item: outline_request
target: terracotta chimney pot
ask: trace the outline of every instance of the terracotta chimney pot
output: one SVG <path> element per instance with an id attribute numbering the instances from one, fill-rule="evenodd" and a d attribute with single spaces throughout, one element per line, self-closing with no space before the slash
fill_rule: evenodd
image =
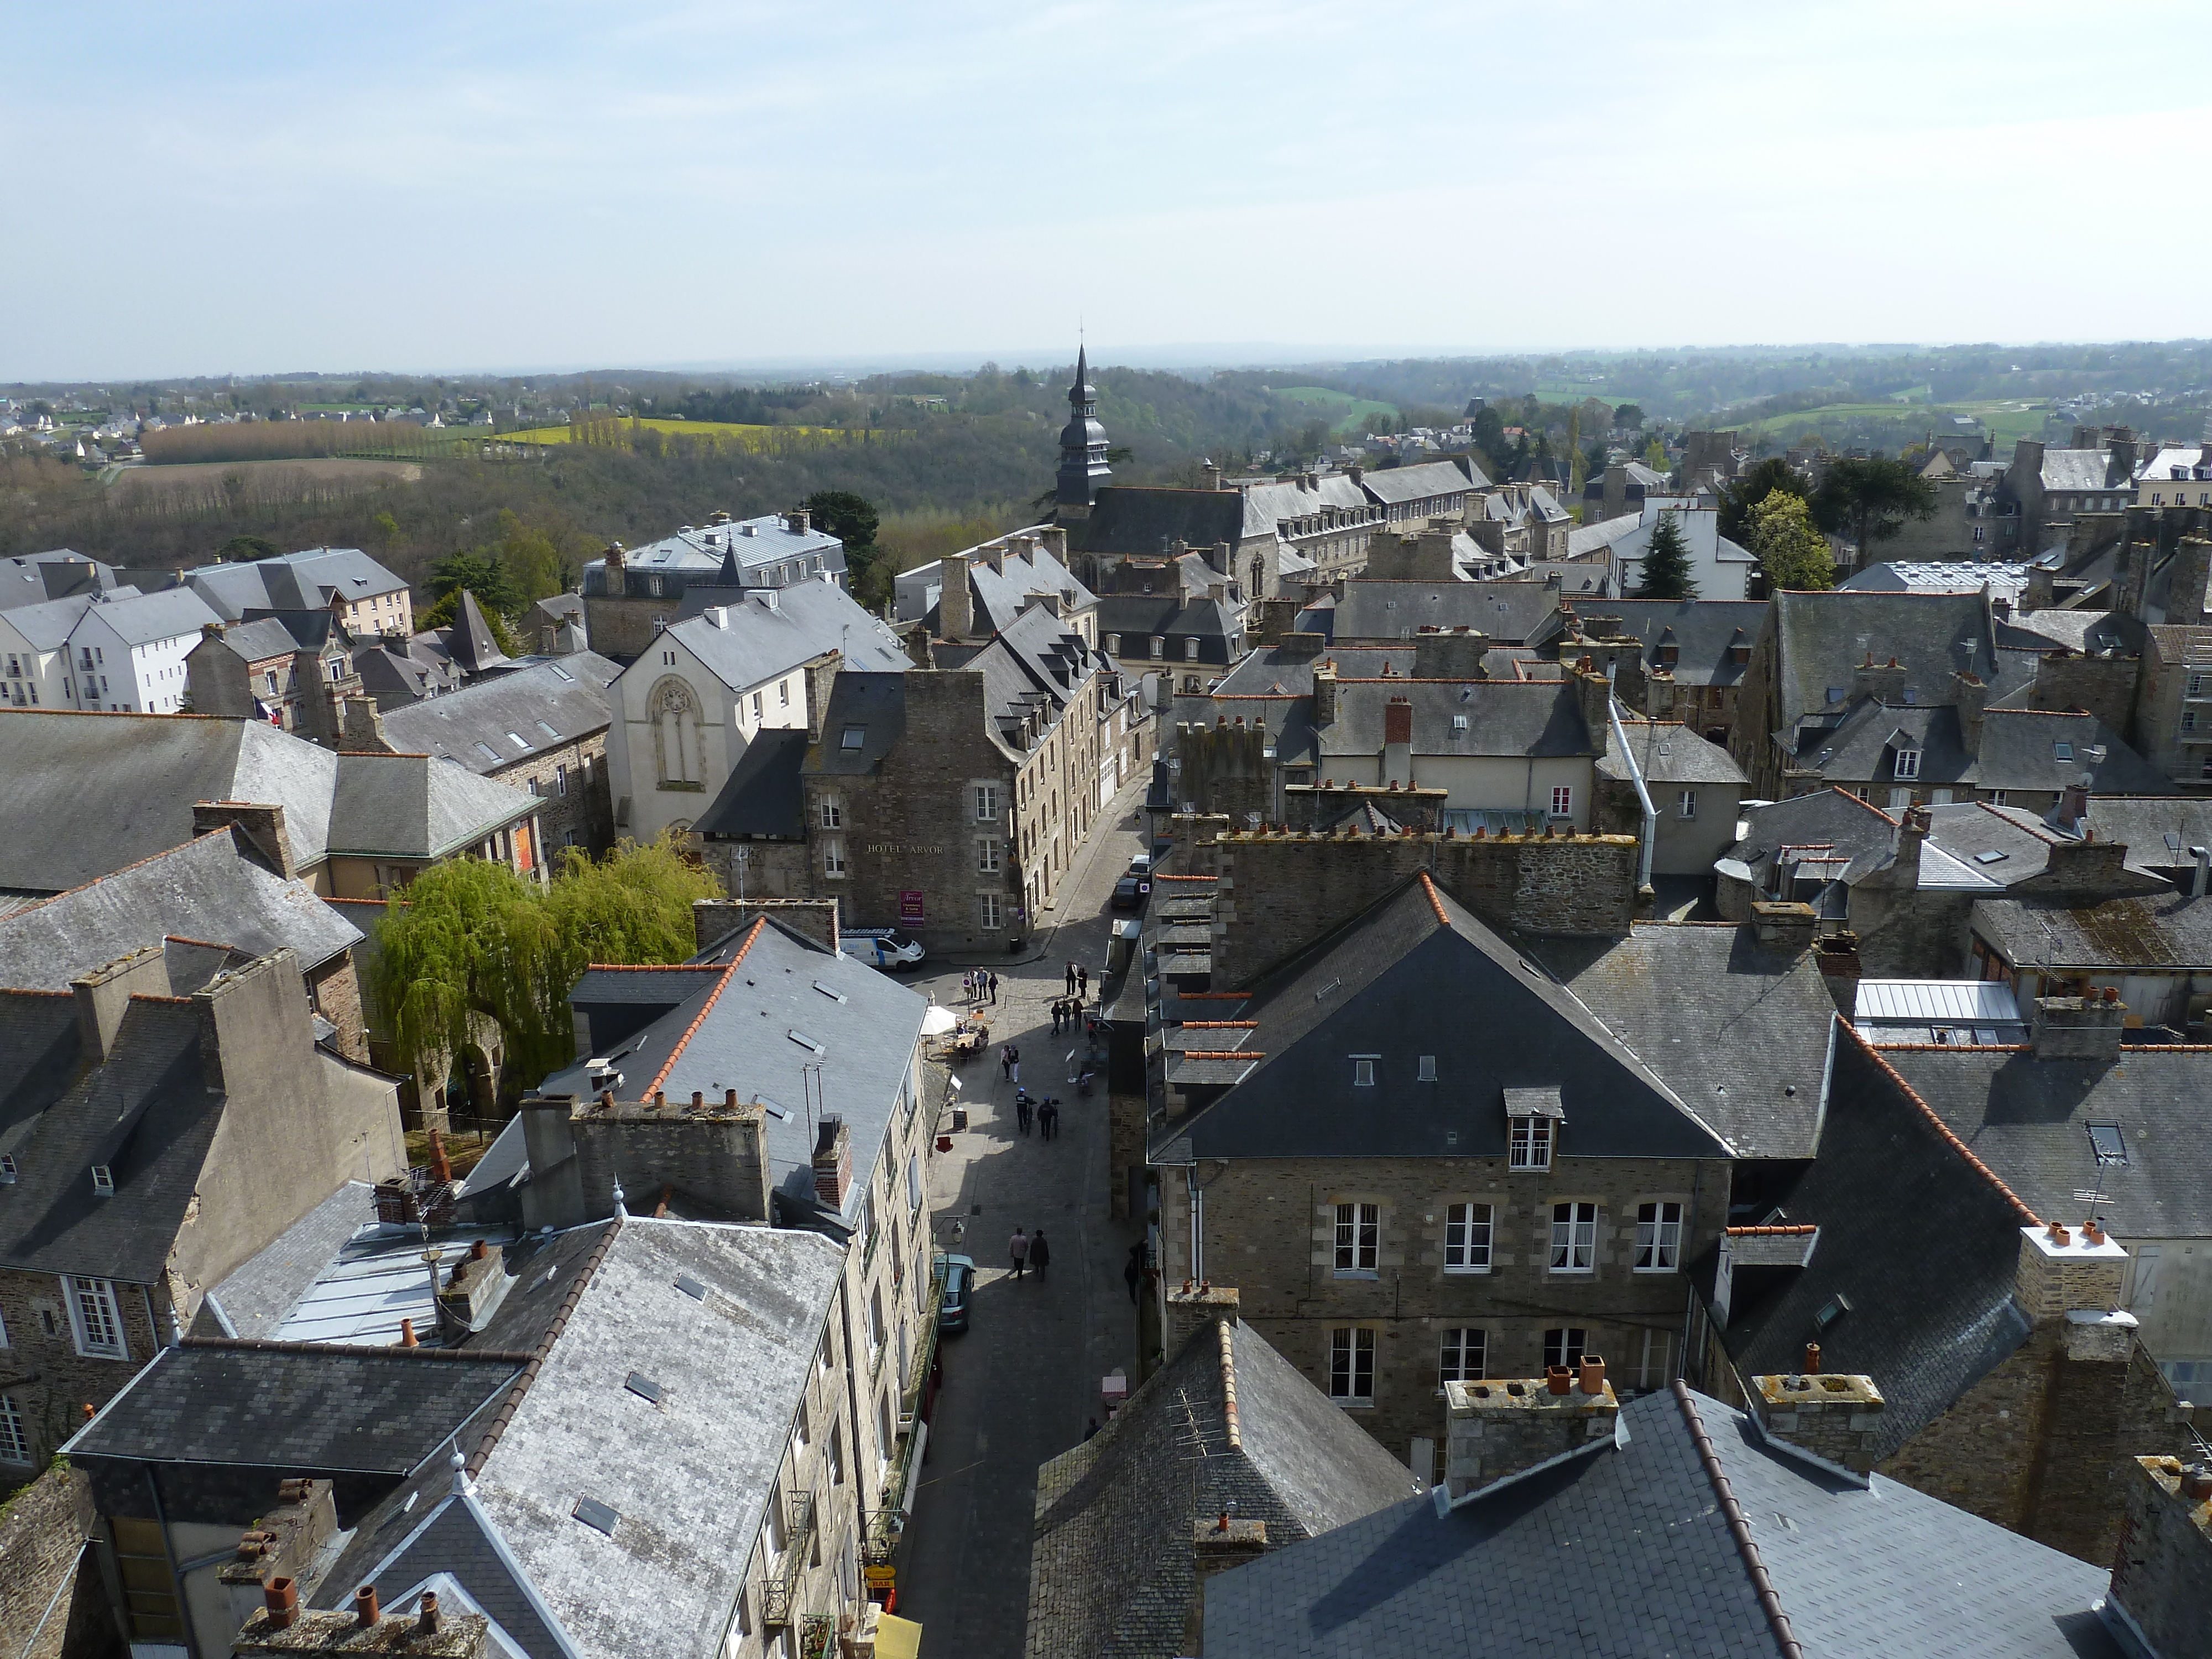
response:
<path id="1" fill-rule="evenodd" d="M 1601 1395 L 1605 1388 L 1605 1363 L 1601 1356 L 1585 1353 L 1580 1364 L 1579 1387 L 1585 1395 Z"/>
<path id="2" fill-rule="evenodd" d="M 290 1577 L 276 1577 L 264 1584 L 264 1603 L 267 1622 L 270 1627 L 277 1629 L 289 1628 L 296 1620 L 299 1610 L 299 1596 L 296 1580 Z"/>
<path id="3" fill-rule="evenodd" d="M 420 1346 L 411 1317 L 403 1317 L 401 1322 L 399 1346 L 411 1348 Z"/>
<path id="4" fill-rule="evenodd" d="M 1548 1393 L 1556 1395 L 1565 1395 L 1570 1393 L 1572 1386 L 1572 1375 L 1564 1364 L 1547 1367 L 1547 1380 Z"/>
<path id="5" fill-rule="evenodd" d="M 1802 1374 L 1808 1376 L 1820 1374 L 1821 1370 L 1821 1352 L 1820 1344 L 1816 1342 L 1808 1342 L 1804 1346 Z"/>
<path id="6" fill-rule="evenodd" d="M 355 1597 L 357 1624 L 362 1628 L 372 1627 L 380 1623 L 380 1613 L 376 1589 L 374 1584 L 364 1584 L 357 1589 Z"/>

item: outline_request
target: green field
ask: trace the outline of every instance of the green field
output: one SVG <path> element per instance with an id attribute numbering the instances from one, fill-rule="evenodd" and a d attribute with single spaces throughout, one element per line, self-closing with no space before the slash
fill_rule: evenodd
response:
<path id="1" fill-rule="evenodd" d="M 1350 394 L 1328 388 L 1305 386 L 1280 389 L 1274 394 L 1291 403 L 1334 412 L 1337 416 L 1333 430 L 1340 433 L 1354 428 L 1370 415 L 1379 414 L 1395 420 L 1400 411 L 1392 404 L 1354 397 Z"/>
<path id="2" fill-rule="evenodd" d="M 1948 426 L 1949 416 L 1967 416 L 1977 418 L 2000 447 L 2042 432 L 2047 406 L 2018 400 L 1994 400 L 1956 404 L 1922 404 L 1891 401 L 1831 404 L 1741 423 L 1740 428 L 1748 435 L 1788 440 L 1810 429 L 1831 437 L 1852 422 L 1886 422 L 1919 438 L 1932 426 L 1940 438 L 1962 436 L 1966 429 Z"/>

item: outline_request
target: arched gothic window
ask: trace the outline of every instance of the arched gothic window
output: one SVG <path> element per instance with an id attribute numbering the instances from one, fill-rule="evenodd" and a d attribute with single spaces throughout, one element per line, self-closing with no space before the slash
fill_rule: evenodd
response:
<path id="1" fill-rule="evenodd" d="M 655 685 L 648 705 L 654 721 L 659 781 L 662 787 L 697 787 L 704 781 L 700 747 L 699 707 L 696 696 L 685 681 L 672 676 Z"/>

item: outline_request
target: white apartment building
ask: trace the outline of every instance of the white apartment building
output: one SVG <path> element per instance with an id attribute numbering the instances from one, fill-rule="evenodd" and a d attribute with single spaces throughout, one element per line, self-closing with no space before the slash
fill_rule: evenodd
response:
<path id="1" fill-rule="evenodd" d="M 185 657 L 201 641 L 203 625 L 218 620 L 211 609 L 190 589 L 175 589 L 147 595 L 126 589 L 117 595 L 82 595 L 0 612 L 0 683 L 8 706 L 163 714 L 180 712 L 187 690 Z"/>

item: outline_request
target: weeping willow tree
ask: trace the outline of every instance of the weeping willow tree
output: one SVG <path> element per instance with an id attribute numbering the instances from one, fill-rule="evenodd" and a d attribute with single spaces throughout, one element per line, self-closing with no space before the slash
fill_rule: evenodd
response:
<path id="1" fill-rule="evenodd" d="M 540 888 L 498 862 L 457 859 L 423 872 L 390 907 L 380 924 L 374 977 L 376 1004 L 386 1012 L 398 1060 L 422 1079 L 436 1074 L 479 1038 L 486 1021 L 501 1033 L 508 1078 L 534 1082 L 572 1058 L 573 1034 L 566 997 L 588 963 L 679 963 L 694 954 L 691 902 L 721 893 L 713 877 L 686 864 L 669 841 L 646 847 L 626 842 L 604 861 L 570 849 L 550 887 Z"/>

